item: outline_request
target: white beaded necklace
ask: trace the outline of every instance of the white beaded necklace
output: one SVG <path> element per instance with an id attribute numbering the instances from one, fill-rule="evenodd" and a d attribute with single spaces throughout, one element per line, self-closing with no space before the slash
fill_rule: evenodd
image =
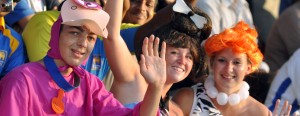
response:
<path id="1" fill-rule="evenodd" d="M 226 93 L 222 92 L 219 93 L 214 84 L 214 80 L 212 76 L 209 76 L 206 80 L 204 84 L 206 91 L 207 95 L 211 98 L 217 98 L 217 102 L 219 105 L 223 105 L 227 104 L 228 101 L 231 106 L 232 104 L 232 106 L 240 103 L 240 101 L 246 99 L 249 95 L 249 86 L 247 82 L 243 81 L 241 85 L 241 87 L 238 93 L 235 93 L 229 95 L 229 97 Z"/>

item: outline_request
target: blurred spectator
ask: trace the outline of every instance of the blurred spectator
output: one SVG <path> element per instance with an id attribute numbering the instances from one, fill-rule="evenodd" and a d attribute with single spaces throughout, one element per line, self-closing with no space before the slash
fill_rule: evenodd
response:
<path id="1" fill-rule="evenodd" d="M 264 53 L 266 40 L 267 37 L 276 18 L 278 17 L 278 12 L 280 0 L 247 0 L 249 4 L 253 18 L 254 24 L 259 34 L 258 39 L 259 37 L 258 42 L 260 50 Z"/>
<path id="2" fill-rule="evenodd" d="M 27 59 L 24 45 L 21 35 L 19 34 L 7 25 L 6 26 L 5 21 L 3 15 L 8 13 L 6 13 L 1 10 L 0 19 L 0 80 L 10 71 L 14 68 L 24 63 L 25 63 L 26 59 Z M 0 1 L 0 2 L 4 2 L 2 1 Z"/>
<path id="3" fill-rule="evenodd" d="M 19 33 L 21 34 L 26 25 L 31 18 L 34 14 L 34 12 L 28 5 L 27 1 L 25 0 L 19 0 L 16 4 L 16 6 L 14 6 L 14 10 L 9 13 L 5 16 L 4 16 L 6 24 L 8 25 L 14 29 Z"/>
<path id="4" fill-rule="evenodd" d="M 264 52 L 265 57 L 265 61 L 267 62 L 270 67 L 270 73 L 274 75 L 275 75 L 276 71 L 287 61 L 294 52 L 296 50 L 300 47 L 300 21 L 299 23 L 300 17 L 300 2 L 298 1 L 290 7 L 286 9 L 274 23 L 266 42 L 265 53 Z"/>
<path id="5" fill-rule="evenodd" d="M 282 0 L 280 1 L 279 14 L 280 14 L 287 8 L 293 4 L 293 3 L 297 1 L 298 0 Z"/>
<path id="6" fill-rule="evenodd" d="M 220 33 L 220 32 L 224 31 L 225 28 L 229 28 L 231 27 L 238 22 L 242 20 L 246 22 L 248 24 L 253 28 L 254 27 L 253 20 L 250 10 L 249 6 L 246 0 L 198 0 L 197 5 L 197 6 L 210 16 L 212 20 L 212 31 L 211 35 Z"/>
<path id="7" fill-rule="evenodd" d="M 27 0 L 29 4 L 29 7 L 33 9 L 35 13 L 49 10 L 57 10 L 58 5 L 59 7 L 60 1 L 58 0 Z"/>
<path id="8" fill-rule="evenodd" d="M 157 1 L 155 0 L 130 0 L 130 5 L 128 9 L 125 14 L 122 22 L 125 23 L 139 24 L 141 25 L 147 22 L 152 18 L 154 14 L 155 6 L 157 5 Z"/>

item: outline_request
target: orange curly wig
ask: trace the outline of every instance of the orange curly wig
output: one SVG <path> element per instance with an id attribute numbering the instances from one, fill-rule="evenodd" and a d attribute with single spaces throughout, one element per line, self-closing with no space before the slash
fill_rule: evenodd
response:
<path id="1" fill-rule="evenodd" d="M 214 35 L 206 40 L 205 45 L 205 50 L 207 54 L 210 58 L 214 55 L 214 53 L 218 52 L 226 48 L 230 48 L 232 49 L 234 53 L 246 53 L 251 63 L 252 67 L 252 72 L 256 70 L 261 62 L 263 58 L 263 56 L 257 45 L 256 41 L 255 41 L 258 35 L 256 30 L 249 27 L 249 25 L 242 21 L 239 21 L 235 27 L 228 29 L 227 29 L 219 34 Z"/>

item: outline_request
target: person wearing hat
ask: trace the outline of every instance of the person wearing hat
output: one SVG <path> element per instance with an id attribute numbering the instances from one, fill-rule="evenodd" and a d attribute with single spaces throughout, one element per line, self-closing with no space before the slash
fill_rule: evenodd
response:
<path id="1" fill-rule="evenodd" d="M 23 41 L 22 36 L 13 29 L 7 25 L 4 19 L 4 16 L 9 13 L 11 9 L 9 10 L 5 10 L 6 8 L 2 6 L 4 4 L 6 4 L 5 1 L 0 1 L 1 4 L 1 8 L 3 8 L 0 13 L 0 80 L 10 71 L 14 68 L 23 64 L 26 60 L 27 59 L 25 47 Z M 5 7 L 12 6 L 10 5 L 9 5 Z"/>
<path id="2" fill-rule="evenodd" d="M 22 115 L 36 116 L 49 115 L 70 115 L 74 116 L 107 115 L 138 115 L 145 114 L 153 116 L 157 114 L 160 95 L 162 88 L 160 83 L 165 81 L 165 71 L 159 68 L 156 71 L 149 67 L 164 67 L 164 54 L 161 54 L 162 57 L 145 55 L 147 57 L 140 66 L 147 68 L 142 73 L 149 84 L 146 96 L 143 101 L 133 109 L 128 109 L 115 99 L 111 93 L 106 90 L 102 82 L 95 76 L 89 73 L 79 66 L 86 61 L 93 48 L 98 35 L 104 38 L 115 37 L 107 34 L 114 32 L 114 22 L 112 19 L 106 30 L 106 27 L 110 19 L 108 14 L 104 11 L 96 4 L 92 2 L 86 2 L 79 0 L 67 0 L 62 3 L 61 13 L 57 21 L 53 24 L 51 32 L 50 49 L 45 57 L 41 61 L 28 63 L 16 68 L 6 75 L 0 83 L 0 115 L 11 115 L 15 116 Z M 118 2 L 110 0 L 107 7 L 113 9 L 109 11 L 110 15 L 122 2 Z M 159 62 L 150 62 L 154 59 Z M 148 46 L 154 43 L 149 42 Z M 146 63 L 148 67 L 145 67 Z"/>

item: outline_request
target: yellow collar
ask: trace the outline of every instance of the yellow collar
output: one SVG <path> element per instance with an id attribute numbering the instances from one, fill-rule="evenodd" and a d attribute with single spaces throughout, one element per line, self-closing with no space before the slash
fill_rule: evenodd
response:
<path id="1" fill-rule="evenodd" d="M 0 19 L 0 30 L 3 32 L 5 29 L 5 24 L 4 17 L 1 16 Z"/>

